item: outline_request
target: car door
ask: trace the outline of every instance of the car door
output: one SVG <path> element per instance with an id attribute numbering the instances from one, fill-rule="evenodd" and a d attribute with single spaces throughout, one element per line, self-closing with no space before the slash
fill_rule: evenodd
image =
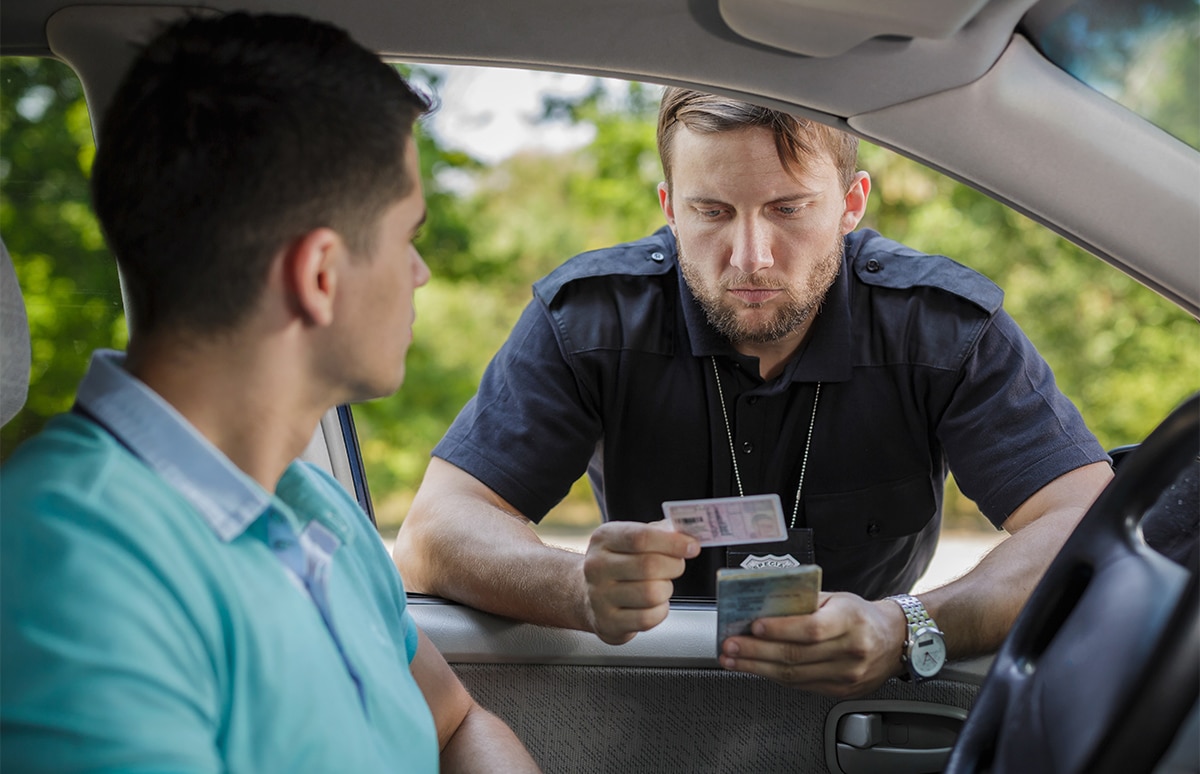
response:
<path id="1" fill-rule="evenodd" d="M 938 771 L 944 764 L 991 661 L 987 657 L 949 663 L 936 679 L 917 684 L 894 678 L 869 696 L 840 700 L 786 687 L 756 676 L 722 670 L 716 660 L 717 615 L 714 602 L 675 601 L 665 622 L 621 646 L 608 645 L 589 633 L 516 622 L 435 597 L 410 593 L 409 606 L 418 624 L 436 645 L 474 696 L 511 726 L 545 770 L 632 773 L 742 771 L 746 772 L 819 771 L 849 774 Z M 306 456 L 327 467 L 370 509 L 361 459 L 346 443 L 357 436 L 351 413 L 342 408 L 327 414 Z"/>

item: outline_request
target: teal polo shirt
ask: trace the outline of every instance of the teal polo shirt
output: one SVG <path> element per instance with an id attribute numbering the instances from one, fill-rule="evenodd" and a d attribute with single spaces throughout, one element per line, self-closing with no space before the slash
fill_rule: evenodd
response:
<path id="1" fill-rule="evenodd" d="M 292 462 L 272 494 L 247 477 L 150 389 L 123 370 L 118 353 L 97 353 L 79 392 L 80 413 L 60 416 L 14 453 L 0 471 L 0 771 L 332 772 L 437 771 L 438 748 L 432 716 L 409 669 L 419 639 L 391 558 L 361 509 L 330 476 L 306 463 Z"/>

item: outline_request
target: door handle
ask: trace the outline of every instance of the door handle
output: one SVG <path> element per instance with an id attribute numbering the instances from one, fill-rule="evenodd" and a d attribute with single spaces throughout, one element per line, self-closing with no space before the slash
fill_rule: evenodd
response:
<path id="1" fill-rule="evenodd" d="M 847 702 L 834 708 L 827 723 L 832 735 L 830 770 L 839 774 L 924 774 L 943 771 L 966 715 L 965 711 L 955 707 L 917 702 L 876 701 L 872 702 Z"/>

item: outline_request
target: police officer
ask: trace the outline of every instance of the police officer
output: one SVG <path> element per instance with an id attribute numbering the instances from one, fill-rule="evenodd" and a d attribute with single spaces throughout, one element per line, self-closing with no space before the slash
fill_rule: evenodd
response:
<path id="1" fill-rule="evenodd" d="M 857 139 L 843 132 L 796 116 L 694 91 L 667 88 L 660 109 L 657 141 L 666 179 L 657 190 L 667 226 L 643 240 L 577 256 L 534 285 L 534 297 L 485 374 L 479 390 L 441 441 L 396 543 L 395 558 L 408 586 L 513 618 L 595 632 L 607 643 L 622 643 L 664 620 L 670 597 L 712 596 L 717 567 L 819 563 L 825 586 L 816 614 L 758 620 L 749 634 L 723 643 L 721 665 L 832 695 L 864 694 L 892 676 L 930 677 L 946 658 L 984 653 L 998 645 L 1040 574 L 1111 475 L 1109 460 L 1071 402 L 1058 391 L 1049 367 L 1002 307 L 1002 292 L 986 278 L 944 257 L 925 255 L 858 226 L 866 210 L 871 178 L 857 167 Z M 778 493 L 789 535 L 777 544 L 706 548 L 661 522 L 663 501 Z M 1012 534 L 965 578 L 916 598 L 906 594 L 928 565 L 940 530 L 943 486 L 948 471 L 994 524 Z M 527 524 L 543 517 L 586 469 L 605 518 L 583 555 L 543 545 Z M 919 654 L 925 670 L 914 672 L 914 631 L 938 632 L 940 652 Z"/>

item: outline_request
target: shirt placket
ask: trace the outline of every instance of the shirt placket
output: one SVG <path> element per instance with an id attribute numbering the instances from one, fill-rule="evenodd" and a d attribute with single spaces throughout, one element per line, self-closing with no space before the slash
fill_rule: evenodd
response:
<path id="1" fill-rule="evenodd" d="M 734 446 L 746 486 L 746 494 L 761 494 L 769 491 L 763 479 L 764 462 L 763 455 L 769 450 L 765 437 L 765 414 L 760 403 L 762 397 L 752 392 L 739 394 L 736 399 L 736 425 Z"/>
<path id="2" fill-rule="evenodd" d="M 273 553 L 283 565 L 291 582 L 314 603 L 348 673 L 355 685 L 361 704 L 366 708 L 365 687 L 340 638 L 330 605 L 329 592 L 329 575 L 334 553 L 341 545 L 341 541 L 332 531 L 316 520 L 309 521 L 299 533 L 277 511 L 271 510 L 268 522 L 268 544 Z"/>

